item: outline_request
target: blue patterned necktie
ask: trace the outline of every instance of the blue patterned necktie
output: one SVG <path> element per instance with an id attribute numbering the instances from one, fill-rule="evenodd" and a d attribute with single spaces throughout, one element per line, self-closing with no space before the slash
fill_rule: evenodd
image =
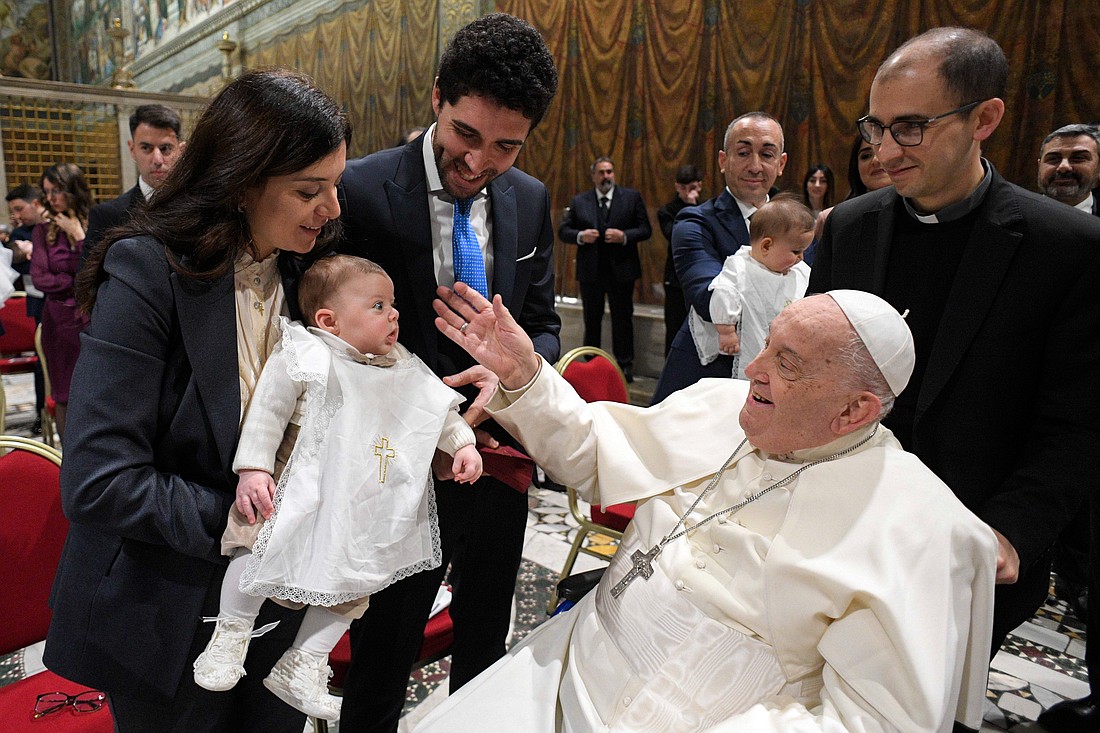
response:
<path id="1" fill-rule="evenodd" d="M 470 214 L 473 198 L 455 199 L 454 206 L 453 229 L 453 267 L 455 280 L 463 282 L 488 298 L 488 289 L 484 262 L 479 243 L 470 222 Z"/>

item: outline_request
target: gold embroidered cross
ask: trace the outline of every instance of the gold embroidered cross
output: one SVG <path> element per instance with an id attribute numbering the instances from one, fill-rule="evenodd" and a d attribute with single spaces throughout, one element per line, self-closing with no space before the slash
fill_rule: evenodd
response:
<path id="1" fill-rule="evenodd" d="M 391 447 L 388 442 L 388 438 L 383 437 L 379 444 L 374 445 L 374 455 L 379 458 L 379 483 L 383 485 L 386 481 L 388 459 L 396 458 L 396 450 Z"/>

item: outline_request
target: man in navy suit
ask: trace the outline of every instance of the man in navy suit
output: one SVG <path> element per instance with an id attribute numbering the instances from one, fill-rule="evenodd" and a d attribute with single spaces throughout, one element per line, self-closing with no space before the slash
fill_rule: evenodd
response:
<path id="1" fill-rule="evenodd" d="M 637 244 L 651 237 L 651 227 L 645 205 L 640 193 L 636 190 L 616 185 L 613 161 L 606 157 L 599 157 L 590 168 L 594 188 L 575 196 L 561 223 L 558 234 L 563 242 L 577 245 L 576 272 L 582 299 L 585 346 L 600 347 L 605 295 L 609 305 L 612 324 L 613 353 L 628 382 L 633 380 L 634 339 L 632 322 L 634 282 L 642 276 Z"/>
<path id="2" fill-rule="evenodd" d="M 500 296 L 549 363 L 558 359 L 560 321 L 554 309 L 552 233 L 549 196 L 543 183 L 512 167 L 523 145 L 549 105 L 557 88 L 557 69 L 538 31 L 522 20 L 498 12 L 474 21 L 457 33 L 442 56 L 432 96 L 435 124 L 410 143 L 349 162 L 343 180 L 344 252 L 365 257 L 383 266 L 394 282 L 396 300 L 402 312 L 400 341 L 453 387 L 465 386 L 467 397 L 478 397 L 464 414 L 488 444 L 510 440 L 496 424 L 487 421 L 481 406 L 495 388 L 497 379 L 436 330 L 432 305 L 437 287 L 455 283 L 456 253 L 464 263 L 470 256 L 452 234 L 470 226 L 479 248 L 489 297 Z M 439 570 L 417 573 L 372 596 L 369 610 L 352 628 L 352 663 L 345 681 L 341 729 L 355 731 L 396 731 L 410 670 L 415 661 L 428 615 L 448 562 L 452 564 L 454 640 L 450 680 L 452 692 L 503 656 L 527 518 L 527 496 L 488 475 L 472 485 L 456 485 L 442 465 L 437 467 L 435 489 L 444 561 Z M 459 219 L 468 211 L 468 224 Z"/>
<path id="3" fill-rule="evenodd" d="M 1004 116 L 1009 63 L 995 41 L 973 28 L 935 28 L 906 42 L 881 65 L 871 86 L 868 115 L 859 120 L 860 133 L 871 145 L 894 185 L 839 204 L 826 221 L 809 288 L 812 293 L 847 287 L 877 293 L 906 315 L 916 347 L 916 364 L 910 388 L 884 421 L 906 449 L 920 457 L 994 533 L 999 544 L 992 652 L 1047 599 L 1051 545 L 1095 484 L 1100 422 L 1100 340 L 1084 335 L 1100 333 L 1100 222 L 1093 216 L 1068 216 L 1064 205 L 1006 182 L 981 154 L 981 145 L 996 129 Z"/>
<path id="4" fill-rule="evenodd" d="M 768 200 L 770 189 L 783 172 L 787 157 L 784 148 L 783 131 L 778 121 L 763 111 L 745 113 L 733 120 L 727 129 L 718 159 L 726 187 L 719 196 L 697 207 L 687 207 L 679 213 L 673 231 L 672 249 L 675 267 L 687 307 L 705 321 L 711 321 L 709 284 L 721 271 L 725 258 L 736 253 L 739 248 L 749 244 L 748 220 L 758 207 Z M 689 327 L 690 315 L 674 338 L 652 400 L 655 405 L 673 392 L 693 384 L 703 377 L 730 377 L 732 373 L 732 356 L 723 355 L 706 365 L 701 364 Z"/>
<path id="5" fill-rule="evenodd" d="M 131 139 L 127 144 L 132 158 L 137 166 L 139 177 L 137 184 L 117 198 L 99 204 L 91 208 L 82 258 L 85 262 L 93 247 L 99 244 L 110 229 L 129 221 L 135 208 L 144 204 L 161 185 L 176 162 L 185 145 L 181 137 L 181 119 L 175 110 L 160 104 L 150 104 L 137 107 L 129 120 Z"/>

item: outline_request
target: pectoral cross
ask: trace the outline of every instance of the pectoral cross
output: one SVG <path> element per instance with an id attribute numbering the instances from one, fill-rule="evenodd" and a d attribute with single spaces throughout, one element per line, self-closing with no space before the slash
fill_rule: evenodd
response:
<path id="1" fill-rule="evenodd" d="M 647 580 L 653 575 L 652 563 L 661 552 L 661 545 L 657 544 L 644 553 L 636 549 L 632 554 L 632 568 L 611 590 L 612 597 L 618 598 L 635 578 L 639 576 Z"/>
<path id="2" fill-rule="evenodd" d="M 383 485 L 386 481 L 388 463 L 388 459 L 396 458 L 396 450 L 389 446 L 388 438 L 383 437 L 379 444 L 374 445 L 374 455 L 379 458 L 379 483 Z"/>

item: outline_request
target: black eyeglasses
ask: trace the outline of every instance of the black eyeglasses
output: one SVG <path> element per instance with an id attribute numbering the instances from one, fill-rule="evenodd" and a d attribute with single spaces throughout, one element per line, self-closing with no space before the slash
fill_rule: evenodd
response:
<path id="1" fill-rule="evenodd" d="M 884 135 L 884 131 L 888 128 L 895 142 L 900 146 L 910 147 L 920 145 L 923 141 L 924 128 L 939 120 L 971 110 L 986 100 L 978 100 L 939 115 L 925 119 L 905 120 L 899 120 L 887 125 L 867 115 L 857 120 L 856 124 L 862 139 L 873 145 L 881 145 Z"/>
<path id="2" fill-rule="evenodd" d="M 71 696 L 61 692 L 44 693 L 37 696 L 34 711 L 35 719 L 60 711 L 71 705 L 75 713 L 87 713 L 94 712 L 102 708 L 106 700 L 106 694 L 100 691 L 92 690 L 87 690 Z"/>

